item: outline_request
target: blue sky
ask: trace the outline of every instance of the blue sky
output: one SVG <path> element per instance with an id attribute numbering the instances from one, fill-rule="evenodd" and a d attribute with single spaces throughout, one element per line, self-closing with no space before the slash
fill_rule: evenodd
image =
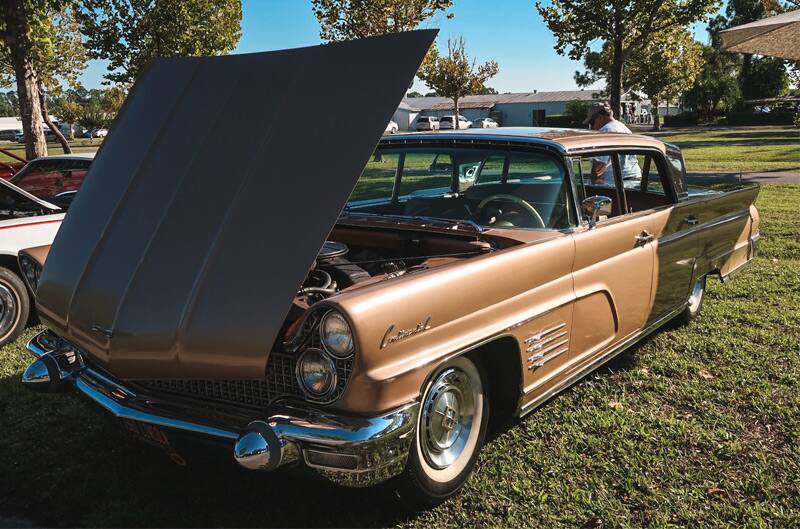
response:
<path id="1" fill-rule="evenodd" d="M 479 61 L 496 60 L 500 68 L 499 74 L 487 83 L 501 92 L 515 92 L 564 90 L 577 88 L 573 79 L 574 70 L 580 69 L 580 64 L 558 55 L 553 49 L 554 38 L 539 16 L 534 6 L 534 0 L 454 0 L 453 19 L 440 16 L 426 23 L 424 27 L 436 27 L 441 29 L 438 39 L 440 49 L 446 49 L 447 37 L 464 36 L 468 53 Z M 320 44 L 318 24 L 312 12 L 310 0 L 243 0 L 242 38 L 234 53 L 255 52 Z M 81 78 L 87 88 L 99 87 L 106 69 L 103 63 L 94 60 Z M 697 40 L 708 41 L 704 23 L 694 28 Z M 418 79 L 413 88 L 423 93 L 428 90 Z"/>

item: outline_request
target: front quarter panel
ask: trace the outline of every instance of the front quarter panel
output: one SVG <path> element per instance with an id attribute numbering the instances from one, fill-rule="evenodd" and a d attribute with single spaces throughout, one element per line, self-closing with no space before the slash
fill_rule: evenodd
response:
<path id="1" fill-rule="evenodd" d="M 575 245 L 570 237 L 557 234 L 551 239 L 489 254 L 416 274 L 411 274 L 336 297 L 329 301 L 347 314 L 354 328 L 358 350 L 354 370 L 344 394 L 337 407 L 357 413 L 370 413 L 392 409 L 417 397 L 428 374 L 444 360 L 500 336 L 513 336 L 520 343 L 524 340 L 525 324 L 540 315 L 571 303 L 573 296 L 571 270 Z M 522 355 L 525 348 L 520 348 L 520 362 L 524 361 Z"/>

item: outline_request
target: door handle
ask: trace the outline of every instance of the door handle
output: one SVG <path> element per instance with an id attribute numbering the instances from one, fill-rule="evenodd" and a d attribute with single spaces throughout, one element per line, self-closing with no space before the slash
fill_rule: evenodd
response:
<path id="1" fill-rule="evenodd" d="M 654 239 L 654 235 L 650 233 L 646 230 L 644 230 L 639 234 L 634 237 L 638 245 L 643 245 L 653 241 Z"/>
<path id="2" fill-rule="evenodd" d="M 693 226 L 699 224 L 699 220 L 696 216 L 692 215 L 688 216 L 684 220 L 687 224 Z"/>

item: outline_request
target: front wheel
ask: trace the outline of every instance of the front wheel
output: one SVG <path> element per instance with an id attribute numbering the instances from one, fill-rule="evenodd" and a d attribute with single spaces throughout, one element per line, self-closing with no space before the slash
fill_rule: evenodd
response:
<path id="1" fill-rule="evenodd" d="M 698 317 L 701 311 L 705 295 L 706 285 L 706 275 L 694 281 L 687 305 L 683 312 L 680 313 L 676 319 L 680 324 L 687 324 Z"/>
<path id="2" fill-rule="evenodd" d="M 0 347 L 13 341 L 23 332 L 28 320 L 30 308 L 30 300 L 27 289 L 20 277 L 9 269 L 0 266 Z"/>
<path id="3" fill-rule="evenodd" d="M 485 438 L 489 411 L 489 404 L 480 370 L 469 358 L 462 356 L 449 361 L 438 369 L 425 388 L 418 418 L 416 432 L 405 471 L 398 479 L 398 492 L 402 500 L 413 509 L 424 509 L 433 507 L 458 492 L 471 474 Z"/>

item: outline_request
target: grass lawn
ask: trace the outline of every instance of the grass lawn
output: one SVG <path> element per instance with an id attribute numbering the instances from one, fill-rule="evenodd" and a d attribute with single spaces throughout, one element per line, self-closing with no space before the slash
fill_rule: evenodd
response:
<path id="1" fill-rule="evenodd" d="M 800 527 L 800 246 L 797 213 L 800 208 L 800 186 L 767 186 L 759 197 L 762 220 L 761 254 L 749 269 L 728 284 L 711 281 L 702 317 L 687 327 L 664 329 L 488 442 L 475 474 L 460 495 L 432 511 L 417 515 L 401 511 L 386 489 L 360 490 L 337 488 L 320 479 L 288 470 L 265 475 L 236 469 L 228 453 L 202 459 L 187 467 L 175 467 L 159 450 L 127 440 L 109 417 L 75 394 L 35 395 L 20 388 L 19 375 L 30 359 L 23 345 L 36 329 L 0 353 L 0 526 L 11 517 L 49 526 L 331 526 L 457 527 L 461 526 L 600 527 Z"/>
<path id="2" fill-rule="evenodd" d="M 103 138 L 77 138 L 68 142 L 74 153 L 85 152 L 93 152 L 97 150 L 102 142 Z M 25 149 L 24 145 L 16 142 L 0 141 L 0 148 L 10 151 L 20 157 L 25 158 Z M 47 142 L 48 155 L 60 155 L 64 152 L 59 142 Z M 0 153 L 0 162 L 15 162 L 17 161 L 1 152 Z"/>
<path id="3" fill-rule="evenodd" d="M 778 170 L 800 170 L 800 131 L 792 127 L 760 127 L 756 128 L 734 128 L 691 130 L 684 132 L 676 132 L 648 133 L 664 141 L 678 145 L 683 151 L 688 171 L 724 171 L 728 172 Z"/>

